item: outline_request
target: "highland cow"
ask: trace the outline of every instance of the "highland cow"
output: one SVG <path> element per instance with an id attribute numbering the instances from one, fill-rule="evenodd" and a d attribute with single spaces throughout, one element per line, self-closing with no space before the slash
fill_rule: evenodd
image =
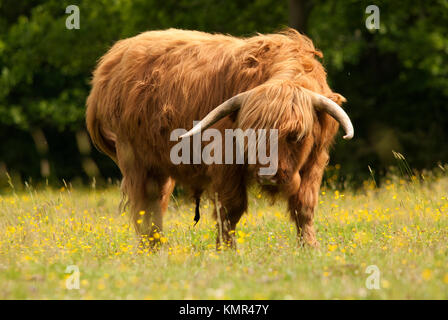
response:
<path id="1" fill-rule="evenodd" d="M 101 58 L 93 75 L 91 92 L 87 100 L 87 127 L 94 144 L 116 162 L 123 176 L 122 191 L 126 195 L 137 234 L 156 243 L 170 196 L 176 183 L 188 188 L 195 199 L 198 213 L 200 196 L 206 191 L 214 198 L 217 194 L 218 211 L 214 211 L 219 231 L 216 245 L 234 245 L 234 232 L 236 225 L 247 208 L 247 188 L 252 183 L 258 183 L 269 195 L 283 197 L 288 203 L 289 214 L 297 229 L 299 241 L 317 247 L 313 219 L 324 169 L 329 161 L 328 151 L 340 124 L 346 133 L 345 138 L 350 139 L 353 135 L 353 127 L 348 116 L 340 106 L 346 100 L 343 96 L 332 91 L 327 84 L 325 70 L 316 57 L 323 58 L 310 39 L 291 28 L 278 33 L 243 38 L 193 31 L 170 29 L 163 31 L 150 31 L 118 42 Z M 269 177 L 257 175 L 260 164 L 174 164 L 170 158 L 170 150 L 176 142 L 170 140 L 171 131 L 180 128 L 191 128 L 194 120 L 202 121 L 182 137 L 192 136 L 201 129 L 212 127 L 222 132 L 226 129 L 278 129 L 278 171 Z"/>

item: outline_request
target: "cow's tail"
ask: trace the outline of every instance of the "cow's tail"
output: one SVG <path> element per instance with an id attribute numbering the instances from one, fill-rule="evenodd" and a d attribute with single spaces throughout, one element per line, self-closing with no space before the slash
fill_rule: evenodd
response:
<path id="1" fill-rule="evenodd" d="M 116 134 L 101 124 L 101 122 L 98 116 L 97 104 L 92 101 L 89 96 L 87 102 L 86 121 L 87 129 L 90 135 L 92 141 L 96 148 L 103 152 L 113 159 L 116 163 L 117 160 L 116 145 Z"/>

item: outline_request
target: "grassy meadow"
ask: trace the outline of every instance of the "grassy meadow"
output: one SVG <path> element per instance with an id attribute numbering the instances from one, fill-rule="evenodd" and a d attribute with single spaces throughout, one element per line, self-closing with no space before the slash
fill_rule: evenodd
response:
<path id="1" fill-rule="evenodd" d="M 216 228 L 211 216 L 213 203 L 203 199 L 201 206 L 201 221 L 193 227 L 194 203 L 181 197 L 173 198 L 165 218 L 164 232 L 161 236 L 162 248 L 154 254 L 139 247 L 127 213 L 117 211 L 121 197 L 117 185 L 105 189 L 64 187 L 60 189 L 27 187 L 22 191 L 7 190 L 0 194 L 0 299 L 448 299 L 448 176 L 442 167 L 432 173 L 417 177 L 391 176 L 378 185 L 373 179 L 365 182 L 363 188 L 338 190 L 329 178 L 322 188 L 315 220 L 320 249 L 299 248 L 296 239 L 296 232 L 286 213 L 286 203 L 279 201 L 272 205 L 255 189 L 251 190 L 249 209 L 237 227 L 237 250 L 215 251 Z M 379 289 L 368 289 L 366 267 L 376 265 L 380 272 Z M 70 274 L 65 271 L 72 264 L 79 269 L 79 289 L 67 290 L 66 283 Z"/>

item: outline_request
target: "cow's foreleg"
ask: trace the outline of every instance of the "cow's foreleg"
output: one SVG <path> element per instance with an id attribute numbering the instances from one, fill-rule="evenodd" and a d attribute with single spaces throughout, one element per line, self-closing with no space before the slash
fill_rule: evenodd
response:
<path id="1" fill-rule="evenodd" d="M 315 154 L 305 165 L 300 172 L 301 174 L 301 179 L 299 192 L 289 197 L 288 201 L 288 205 L 291 217 L 296 225 L 300 244 L 307 244 L 313 247 L 318 247 L 319 243 L 316 239 L 314 225 L 314 211 L 318 201 L 318 196 L 324 170 L 329 158 L 327 152 L 323 151 L 318 154 Z"/>
<path id="2" fill-rule="evenodd" d="M 242 182 L 241 184 L 230 189 L 216 189 L 217 201 L 215 198 L 215 205 L 214 216 L 217 221 L 217 229 L 218 233 L 217 235 L 216 246 L 218 250 L 225 247 L 235 248 L 235 228 L 241 217 L 247 208 L 247 198 L 246 185 Z"/>

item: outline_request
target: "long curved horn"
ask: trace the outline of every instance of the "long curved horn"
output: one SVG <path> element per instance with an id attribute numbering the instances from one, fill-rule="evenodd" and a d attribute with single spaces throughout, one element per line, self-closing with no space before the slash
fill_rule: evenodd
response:
<path id="1" fill-rule="evenodd" d="M 326 112 L 339 122 L 343 128 L 346 134 L 342 137 L 347 140 L 348 140 L 353 138 L 354 134 L 354 130 L 353 126 L 349 117 L 343 109 L 336 103 L 330 99 L 324 96 L 309 90 L 302 87 L 301 89 L 308 93 L 311 97 L 313 106 L 317 109 Z"/>
<path id="2" fill-rule="evenodd" d="M 340 106 L 330 99 L 324 96 L 302 87 L 301 89 L 308 93 L 311 97 L 313 106 L 317 109 L 328 113 L 340 123 L 346 134 L 342 137 L 347 140 L 354 137 L 354 129 L 350 119 L 346 113 Z M 239 94 L 227 100 L 214 109 L 190 130 L 186 133 L 180 136 L 180 138 L 189 137 L 199 132 L 208 128 L 221 119 L 233 112 L 239 109 L 244 98 L 251 90 Z"/>
<path id="3" fill-rule="evenodd" d="M 248 91 L 239 94 L 227 100 L 218 106 L 209 113 L 198 123 L 190 130 L 186 133 L 179 137 L 182 138 L 189 137 L 199 132 L 208 128 L 224 117 L 233 112 L 239 109 L 244 97 L 250 92 Z"/>

